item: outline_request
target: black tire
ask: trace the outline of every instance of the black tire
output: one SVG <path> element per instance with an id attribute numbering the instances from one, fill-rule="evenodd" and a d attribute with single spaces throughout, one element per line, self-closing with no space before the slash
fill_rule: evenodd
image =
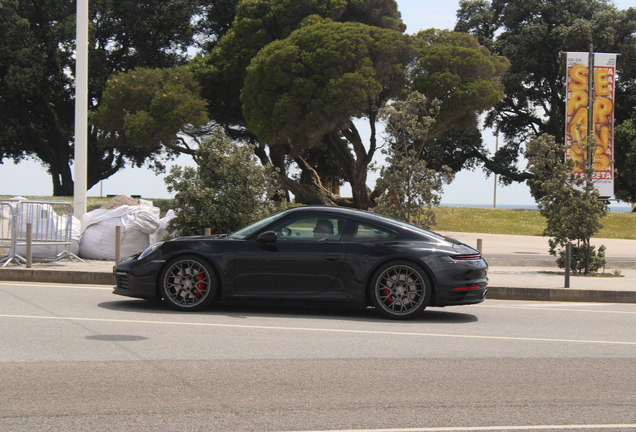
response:
<path id="1" fill-rule="evenodd" d="M 422 268 L 406 260 L 387 263 L 378 268 L 372 276 L 369 289 L 372 304 L 379 313 L 388 318 L 402 320 L 410 319 L 420 314 L 428 305 L 431 294 L 432 284 Z"/>
<path id="2" fill-rule="evenodd" d="M 216 273 L 209 263 L 200 257 L 193 255 L 182 255 L 169 261 L 160 275 L 160 293 L 164 300 L 171 308 L 181 311 L 197 311 L 208 307 L 215 299 L 218 287 Z"/>

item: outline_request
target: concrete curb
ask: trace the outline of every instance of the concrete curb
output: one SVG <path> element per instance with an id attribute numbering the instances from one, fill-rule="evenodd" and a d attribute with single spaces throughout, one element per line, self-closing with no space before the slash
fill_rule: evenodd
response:
<path id="1" fill-rule="evenodd" d="M 116 281 L 113 273 L 82 271 L 73 271 L 17 268 L 8 269 L 4 268 L 0 270 L 0 280 L 4 281 L 25 282 L 57 283 L 68 284 L 84 284 L 115 285 Z"/>
<path id="2" fill-rule="evenodd" d="M 513 258 L 491 257 L 484 257 L 489 266 L 496 266 L 535 267 L 557 267 L 556 260 L 555 258 Z M 608 259 L 606 269 L 636 269 L 636 261 L 632 261 L 614 260 Z"/>
<path id="3" fill-rule="evenodd" d="M 556 259 L 545 258 L 533 258 L 529 259 L 519 258 L 509 258 L 487 257 L 483 257 L 489 266 L 504 266 L 527 267 L 557 267 Z"/>
<path id="4" fill-rule="evenodd" d="M 500 287 L 488 286 L 488 292 L 487 299 L 510 300 L 543 301 L 570 302 L 587 302 L 610 303 L 636 303 L 636 292 L 632 291 L 590 290 L 566 288 L 533 288 L 511 287 Z"/>

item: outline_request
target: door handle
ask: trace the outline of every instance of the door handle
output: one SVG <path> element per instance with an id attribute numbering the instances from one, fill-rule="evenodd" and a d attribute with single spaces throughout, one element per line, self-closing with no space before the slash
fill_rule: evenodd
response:
<path id="1" fill-rule="evenodd" d="M 340 257 L 339 255 L 324 255 L 320 257 L 322 259 L 320 260 L 334 261 L 338 261 Z"/>

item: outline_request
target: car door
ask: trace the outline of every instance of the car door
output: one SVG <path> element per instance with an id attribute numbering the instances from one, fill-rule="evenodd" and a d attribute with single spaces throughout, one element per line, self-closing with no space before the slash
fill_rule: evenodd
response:
<path id="1" fill-rule="evenodd" d="M 238 248 L 235 259 L 235 289 L 237 294 L 272 294 L 305 295 L 318 293 L 327 290 L 337 278 L 345 259 L 345 249 L 341 239 L 346 219 L 327 215 L 310 214 L 299 216 L 283 221 L 269 230 L 276 234 L 275 241 L 267 243 L 260 242 L 255 239 L 247 240 Z"/>

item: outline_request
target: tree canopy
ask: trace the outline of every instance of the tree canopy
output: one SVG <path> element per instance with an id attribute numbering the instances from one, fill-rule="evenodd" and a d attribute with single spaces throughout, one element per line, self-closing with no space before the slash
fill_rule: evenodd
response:
<path id="1" fill-rule="evenodd" d="M 323 22 L 354 22 L 402 33 L 406 27 L 401 21 L 395 0 L 253 0 L 238 2 L 235 21 L 208 56 L 195 58 L 191 63 L 194 71 L 202 86 L 202 93 L 208 102 L 208 112 L 212 122 L 223 125 L 232 138 L 250 141 L 254 146 L 256 153 L 264 164 L 272 163 L 285 175 L 288 159 L 288 149 L 283 146 L 274 146 L 267 149 L 265 142 L 260 142 L 246 126 L 241 96 L 250 63 L 267 44 L 287 39 L 296 30 Z M 317 180 L 318 175 L 305 159 L 301 160 L 296 157 L 296 162 L 303 171 L 303 179 Z M 316 157 L 317 148 L 313 147 L 311 159 L 305 154 L 296 156 L 309 159 L 334 160 L 329 157 Z M 332 165 L 321 173 L 337 171 Z"/>
<path id="2" fill-rule="evenodd" d="M 454 173 L 487 160 L 487 153 L 484 147 L 479 128 L 479 116 L 499 102 L 504 95 L 501 79 L 510 65 L 505 57 L 495 55 L 479 44 L 478 39 L 469 34 L 443 30 L 429 29 L 418 33 L 415 38 L 420 45 L 417 63 L 411 74 L 412 78 L 411 89 L 427 96 L 430 100 L 437 99 L 439 103 L 439 112 L 435 122 L 425 140 L 413 143 L 420 151 L 422 159 L 426 160 L 430 168 L 439 170 L 443 166 L 448 166 Z"/>
<path id="3" fill-rule="evenodd" d="M 492 54 L 489 50 L 481 46 L 476 38 L 469 34 L 443 30 L 429 29 L 418 33 L 417 37 L 422 43 L 417 66 L 413 74 L 413 88 L 431 99 L 437 99 L 440 103 L 440 113 L 431 132 L 448 130 L 452 124 L 459 129 L 471 129 L 477 126 L 479 115 L 499 102 L 504 96 L 504 89 L 500 79 L 510 65 L 506 58 Z"/>
<path id="4" fill-rule="evenodd" d="M 17 162 L 25 158 L 31 158 L 41 161 L 51 175 L 54 195 L 73 195 L 71 163 L 73 157 L 74 95 L 75 6 L 72 2 L 53 0 L 44 4 L 30 0 L 0 0 L 0 139 L 0 159 L 10 158 Z M 186 50 L 192 45 L 197 30 L 194 18 L 202 6 L 200 2 L 189 0 L 151 0 L 142 3 L 130 1 L 94 0 L 89 3 L 89 111 L 98 108 L 109 75 L 138 67 L 166 68 L 185 63 L 187 59 Z M 92 127 L 89 133 L 88 158 L 88 188 L 111 175 L 128 163 L 138 164 L 143 158 L 138 149 L 115 148 L 100 145 L 100 131 Z"/>
<path id="5" fill-rule="evenodd" d="M 253 0 L 238 2 L 234 22 L 209 55 L 195 59 L 192 63 L 195 72 L 203 88 L 203 96 L 209 101 L 209 114 L 211 119 L 227 128 L 232 136 L 246 139 L 251 135 L 245 130 L 243 112 L 240 97 L 249 64 L 262 48 L 275 41 L 284 39 L 301 26 L 307 26 L 324 19 L 339 22 L 357 22 L 377 27 L 392 29 L 403 33 L 405 26 L 401 21 L 395 0 Z"/>
<path id="6" fill-rule="evenodd" d="M 500 99 L 502 93 L 497 81 L 506 67 L 505 60 L 482 49 L 473 36 L 431 31 L 415 38 L 402 35 L 405 28 L 394 0 L 335 1 L 317 0 L 256 1 L 239 2 L 234 23 L 208 56 L 195 59 L 192 64 L 209 104 L 210 119 L 224 125 L 233 137 L 250 140 L 263 163 L 272 163 L 279 169 L 285 184 L 299 199 L 326 204 L 337 202 L 332 197 L 312 195 L 286 177 L 286 153 L 303 171 L 300 181 L 321 188 L 316 167 L 307 163 L 307 152 L 310 147 L 315 157 L 317 145 L 334 155 L 341 168 L 341 177 L 352 184 L 353 202 L 338 202 L 367 208 L 379 191 L 367 191 L 366 170 L 376 150 L 375 135 L 377 112 L 390 98 L 401 97 L 408 90 L 437 88 L 425 76 L 436 73 L 448 79 L 442 86 L 454 96 L 444 100 L 444 122 L 438 127 L 437 152 L 429 152 L 436 158 L 432 166 L 437 167 L 440 145 L 458 171 L 473 162 L 483 153 L 480 135 L 476 129 L 477 115 Z M 370 143 L 365 146 L 353 121 L 358 118 L 367 118 L 371 131 Z M 417 77 L 417 84 L 407 84 L 408 77 Z M 453 146 L 467 150 L 458 151 L 450 150 Z M 418 56 L 427 57 L 416 65 Z M 264 146 L 269 145 L 269 156 Z"/>
<path id="7" fill-rule="evenodd" d="M 304 27 L 294 32 L 286 39 L 273 42 L 258 53 L 247 70 L 247 76 L 242 94 L 243 109 L 248 128 L 256 134 L 260 140 L 271 145 L 291 143 L 295 147 L 310 146 L 317 143 L 325 133 L 345 126 L 355 117 L 365 116 L 403 88 L 405 67 L 410 61 L 415 52 L 408 38 L 397 32 L 356 23 L 335 23 L 331 22 Z"/>
<path id="8" fill-rule="evenodd" d="M 151 155 L 157 155 L 163 152 L 195 154 L 195 151 L 180 134 L 186 124 L 191 128 L 199 128 L 207 124 L 205 101 L 199 97 L 200 88 L 186 65 L 178 68 L 155 69 L 141 68 L 124 73 L 115 74 L 109 81 L 102 97 L 102 103 L 90 120 L 100 131 L 100 142 L 113 148 L 121 149 L 130 149 L 130 159 L 139 164 L 143 163 Z M 139 158 L 135 159 L 134 149 L 139 150 Z"/>

